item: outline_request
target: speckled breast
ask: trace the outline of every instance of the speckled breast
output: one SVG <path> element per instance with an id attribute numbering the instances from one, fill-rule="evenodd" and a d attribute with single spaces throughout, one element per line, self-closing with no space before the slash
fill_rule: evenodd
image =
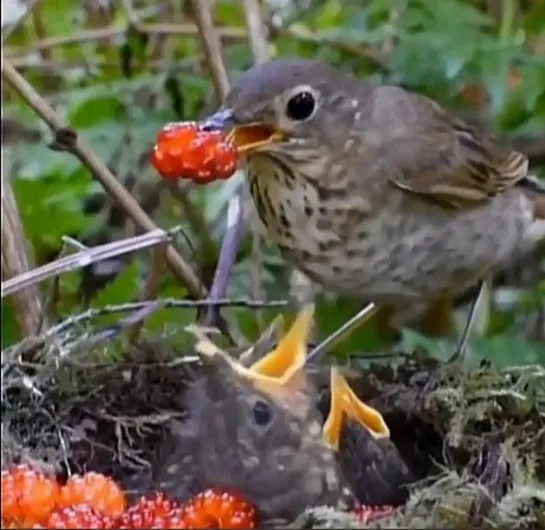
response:
<path id="1" fill-rule="evenodd" d="M 267 158 L 256 156 L 249 159 L 248 168 L 250 190 L 257 209 L 271 239 L 280 249 L 285 257 L 316 282 L 335 291 L 358 295 L 384 304 L 409 302 L 434 296 L 445 290 L 456 290 L 483 275 L 492 267 L 503 264 L 518 250 L 531 221 L 531 206 L 519 190 L 513 189 L 498 195 L 482 206 L 466 210 L 452 210 L 423 200 L 419 197 L 391 187 L 378 208 L 371 208 L 361 191 L 336 196 L 332 193 L 324 199 L 315 183 L 286 171 L 281 164 L 271 163 Z"/>

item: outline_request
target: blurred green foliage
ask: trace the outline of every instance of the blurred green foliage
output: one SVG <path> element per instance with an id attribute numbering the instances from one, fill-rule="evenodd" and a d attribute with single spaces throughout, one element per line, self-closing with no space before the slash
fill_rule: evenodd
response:
<path id="1" fill-rule="evenodd" d="M 191 24 L 193 19 L 188 2 L 134 0 L 132 13 L 128 13 L 124 2 L 100 3 L 59 0 L 42 3 L 7 40 L 5 53 L 36 88 L 92 146 L 143 205 L 154 194 L 158 195 L 150 214 L 163 228 L 182 224 L 187 238 L 178 238 L 177 245 L 185 257 L 208 278 L 214 267 L 218 245 L 224 229 L 226 203 L 240 184 L 241 175 L 229 183 L 205 188 L 183 187 L 184 204 L 163 189 L 146 158 L 159 128 L 167 121 L 196 119 L 215 106 L 213 90 L 195 34 L 173 35 L 139 29 L 129 21 L 134 16 L 140 24 L 170 23 Z M 314 0 L 271 3 L 263 10 L 271 35 L 272 54 L 317 57 L 376 82 L 400 84 L 426 94 L 475 121 L 483 121 L 500 135 L 543 134 L 545 126 L 545 2 L 516 0 L 465 1 L 461 0 Z M 14 189 L 26 232 L 39 264 L 52 259 L 60 251 L 63 234 L 92 243 L 121 237 L 128 226 L 124 219 L 115 218 L 104 208 L 109 202 L 100 187 L 74 157 L 48 149 L 49 131 L 18 97 L 9 91 L 4 100 L 4 115 L 42 133 L 42 141 L 30 143 L 23 138 L 12 138 L 3 145 L 6 164 L 11 168 Z M 144 281 L 150 256 L 143 252 L 115 281 L 83 298 L 79 273 L 61 277 L 59 294 L 52 310 L 56 320 L 83 309 L 87 303 L 95 307 L 136 299 Z M 489 336 L 480 340 L 476 356 L 500 352 L 503 359 L 523 360 L 516 352 L 527 351 L 530 359 L 545 358 L 540 344 L 532 344 L 516 334 L 521 315 L 532 311 L 545 297 L 543 289 L 513 304 L 510 310 L 493 315 Z M 264 249 L 262 280 L 268 298 L 285 298 L 288 286 L 288 271 L 274 249 Z M 224 38 L 224 56 L 232 76 L 252 65 L 252 55 L 244 38 Z M 358 305 L 350 300 L 334 307 L 324 299 L 317 316 L 323 333 L 331 332 L 353 314 Z M 246 24 L 241 2 L 218 0 L 213 11 L 218 26 L 243 30 Z M 236 297 L 250 296 L 250 243 L 241 251 L 229 295 Z M 153 331 L 186 324 L 195 318 L 195 311 L 168 310 L 154 316 L 147 325 Z M 224 313 L 227 318 L 237 319 L 244 333 L 254 337 L 259 331 L 253 311 L 229 309 Z M 21 338 L 8 301 L 2 307 L 3 346 Z M 353 338 L 338 349 L 342 352 L 362 351 L 378 346 L 371 332 Z M 186 296 L 185 289 L 166 272 L 160 296 Z M 110 28 L 110 39 L 84 39 L 86 31 Z M 72 37 L 72 44 L 38 47 L 37 43 L 61 37 Z M 409 333 L 404 340 L 408 346 L 426 347 Z M 265 311 L 266 322 L 276 311 Z M 44 293 L 51 293 L 51 285 L 44 285 Z"/>

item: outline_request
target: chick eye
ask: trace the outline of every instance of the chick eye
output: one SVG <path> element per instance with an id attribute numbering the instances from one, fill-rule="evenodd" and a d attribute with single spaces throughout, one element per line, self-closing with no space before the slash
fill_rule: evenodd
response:
<path id="1" fill-rule="evenodd" d="M 302 121 L 309 118 L 313 114 L 316 104 L 314 95 L 308 91 L 303 91 L 296 94 L 289 99 L 287 103 L 286 110 L 287 116 L 294 121 Z"/>
<path id="2" fill-rule="evenodd" d="M 270 406 L 263 401 L 259 400 L 254 403 L 253 408 L 253 414 L 256 424 L 263 427 L 267 425 L 271 422 L 272 418 L 272 411 Z"/>

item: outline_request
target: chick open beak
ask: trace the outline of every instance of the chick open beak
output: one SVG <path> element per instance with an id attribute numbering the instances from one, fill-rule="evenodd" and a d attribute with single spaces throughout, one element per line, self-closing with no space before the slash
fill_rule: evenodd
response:
<path id="1" fill-rule="evenodd" d="M 224 363 L 230 367 L 234 372 L 252 382 L 255 387 L 273 396 L 292 391 L 294 386 L 299 386 L 306 361 L 307 347 L 307 340 L 313 322 L 314 306 L 309 304 L 299 314 L 289 330 L 279 342 L 276 348 L 253 364 L 248 368 L 212 343 L 200 328 L 192 326 L 188 329 L 195 334 L 199 340 L 194 348 L 202 357 Z"/>
<path id="2" fill-rule="evenodd" d="M 312 304 L 306 306 L 299 314 L 289 330 L 279 342 L 276 348 L 249 367 L 249 369 L 252 374 L 252 378 L 256 380 L 266 380 L 272 378 L 280 385 L 285 385 L 295 377 L 304 367 L 306 362 L 307 346 L 307 339 L 311 330 L 314 312 L 314 307 Z"/>
<path id="3" fill-rule="evenodd" d="M 202 125 L 205 130 L 220 130 L 227 131 L 226 140 L 232 142 L 237 148 L 239 153 L 246 154 L 259 149 L 265 146 L 283 141 L 284 135 L 270 126 L 260 122 L 245 124 L 234 124 L 232 117 L 232 112 L 228 109 L 222 109 L 204 121 Z"/>
<path id="4" fill-rule="evenodd" d="M 389 438 L 390 432 L 388 427 L 381 414 L 361 401 L 352 390 L 346 380 L 341 374 L 337 367 L 331 367 L 331 374 L 330 382 L 331 390 L 331 398 L 330 411 L 323 428 L 323 438 L 334 450 L 338 450 L 345 414 L 350 418 L 355 420 L 375 438 Z"/>

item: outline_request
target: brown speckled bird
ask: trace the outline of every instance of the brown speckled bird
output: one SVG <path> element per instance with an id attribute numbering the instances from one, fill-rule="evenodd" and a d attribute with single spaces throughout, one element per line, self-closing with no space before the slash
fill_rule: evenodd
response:
<path id="1" fill-rule="evenodd" d="M 529 175 L 527 158 L 450 115 L 433 100 L 398 87 L 370 84 L 314 60 L 280 59 L 255 66 L 242 75 L 229 93 L 221 109 L 205 123 L 210 128 L 232 130 L 237 146 L 246 155 L 250 193 L 272 242 L 280 248 L 284 256 L 317 283 L 341 293 L 355 294 L 384 308 L 390 330 L 428 310 L 430 333 L 448 333 L 450 309 L 446 302 L 483 277 L 533 248 L 536 242 L 545 239 L 545 187 Z"/>
<path id="2" fill-rule="evenodd" d="M 349 507 L 353 497 L 343 487 L 335 457 L 322 435 L 322 419 L 316 405 L 316 399 L 304 370 L 306 358 L 306 341 L 312 320 L 313 309 L 309 307 L 302 312 L 292 327 L 273 351 L 257 360 L 248 369 L 202 337 L 196 348 L 202 358 L 203 374 L 186 397 L 189 418 L 180 424 L 169 443 L 160 449 L 161 457 L 154 467 L 152 488 L 165 491 L 171 497 L 182 500 L 205 488 L 214 486 L 232 488 L 254 503 L 264 521 L 291 522 L 309 506 L 322 505 Z"/>

